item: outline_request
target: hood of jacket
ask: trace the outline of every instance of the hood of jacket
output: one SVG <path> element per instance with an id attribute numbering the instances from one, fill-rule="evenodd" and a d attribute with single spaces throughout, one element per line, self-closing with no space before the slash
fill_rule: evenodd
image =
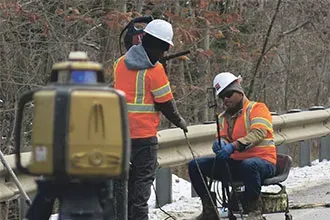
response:
<path id="1" fill-rule="evenodd" d="M 133 45 L 127 52 L 125 56 L 124 61 L 128 69 L 134 70 L 138 70 L 147 69 L 155 66 L 157 63 L 154 66 L 151 62 L 145 50 L 142 45 L 143 44 L 139 44 L 137 45 Z"/>

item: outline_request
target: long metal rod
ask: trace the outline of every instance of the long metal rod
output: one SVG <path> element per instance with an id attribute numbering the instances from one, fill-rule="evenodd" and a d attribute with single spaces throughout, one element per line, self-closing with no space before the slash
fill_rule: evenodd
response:
<path id="1" fill-rule="evenodd" d="M 219 220 L 221 220 L 220 216 L 217 210 L 217 207 L 213 200 L 211 195 L 210 190 L 207 185 L 207 183 L 206 183 L 200 168 L 197 160 L 195 155 L 193 151 L 189 140 L 187 136 L 186 132 L 184 132 L 184 135 L 188 146 L 193 158 L 194 162 L 196 163 L 197 169 L 201 177 L 203 184 L 204 185 L 214 210 Z"/>
<path id="2" fill-rule="evenodd" d="M 229 202 L 227 204 L 228 206 L 229 214 L 232 214 L 232 211 L 229 206 L 230 200 L 231 200 L 230 195 L 229 185 L 232 186 L 233 184 L 232 185 L 233 182 L 231 173 L 229 165 L 227 160 L 224 161 L 228 177 L 228 181 L 226 183 L 222 180 L 222 185 L 223 203 Z M 212 107 L 214 107 L 214 114 L 217 128 L 218 142 L 220 149 L 222 148 L 221 139 L 220 126 L 219 119 L 219 115 L 217 112 L 217 102 L 214 88 L 210 88 L 212 89 L 212 93 L 213 103 Z M 234 188 L 232 187 L 232 190 L 233 196 L 237 202 L 238 203 L 239 211 L 242 220 L 243 220 L 243 208 L 241 203 L 238 198 Z M 209 188 L 210 190 L 213 180 L 213 175 L 215 167 L 216 159 L 217 159 L 215 156 L 214 160 L 213 165 L 211 172 L 210 180 L 209 184 Z"/>
<path id="3" fill-rule="evenodd" d="M 32 203 L 29 197 L 25 191 L 24 190 L 16 175 L 5 158 L 5 157 L 1 150 L 0 153 L 0 157 L 1 161 L 5 168 L 6 168 L 13 179 L 17 187 L 25 200 L 26 203 L 29 207 Z"/>

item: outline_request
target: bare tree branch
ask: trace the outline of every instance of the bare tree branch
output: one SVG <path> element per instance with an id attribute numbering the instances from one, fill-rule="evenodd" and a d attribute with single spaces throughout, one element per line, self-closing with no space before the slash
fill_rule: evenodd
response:
<path id="1" fill-rule="evenodd" d="M 247 94 L 248 98 L 249 97 L 253 94 L 254 90 L 254 86 L 258 71 L 259 68 L 265 54 L 266 49 L 269 39 L 271 31 L 279 10 L 281 4 L 281 0 L 278 0 L 274 15 L 273 16 L 270 25 L 269 25 L 265 40 L 263 44 L 262 50 L 260 55 L 257 61 L 253 75 L 253 76 L 250 82 L 249 87 Z"/>

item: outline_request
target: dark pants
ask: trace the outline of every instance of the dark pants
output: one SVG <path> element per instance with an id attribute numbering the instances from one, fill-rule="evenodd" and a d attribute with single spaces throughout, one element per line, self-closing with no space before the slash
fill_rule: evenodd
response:
<path id="1" fill-rule="evenodd" d="M 234 181 L 240 181 L 244 182 L 245 186 L 245 191 L 244 198 L 248 200 L 257 198 L 261 192 L 261 186 L 264 179 L 269 178 L 274 176 L 276 167 L 272 164 L 267 161 L 263 160 L 259 158 L 255 157 L 240 161 L 229 159 L 228 164 Z M 206 177 L 211 177 L 216 180 L 224 181 L 224 182 L 228 181 L 227 171 L 224 160 L 216 159 L 214 169 L 212 174 L 212 171 L 215 157 L 206 157 L 197 159 L 200 168 L 206 183 Z M 194 160 L 189 163 L 189 175 L 193 186 L 197 194 L 202 198 L 208 195 L 199 172 L 197 168 L 196 162 Z"/>
<path id="2" fill-rule="evenodd" d="M 157 160 L 157 152 L 158 144 L 140 147 L 138 146 L 132 146 L 131 157 L 131 168 L 129 173 L 128 190 L 128 220 L 148 220 L 148 201 L 150 197 L 151 193 L 151 187 L 155 177 L 155 173 Z"/>
<path id="3" fill-rule="evenodd" d="M 54 202 L 58 195 L 58 191 L 57 193 L 56 190 L 52 181 L 42 180 L 38 180 L 36 181 L 37 183 L 38 189 L 35 197 L 34 197 L 32 205 L 29 208 L 27 212 L 25 217 L 29 220 L 36 220 L 49 219 L 52 213 L 53 209 Z"/>
<path id="4" fill-rule="evenodd" d="M 37 180 L 37 187 L 38 185 L 37 193 L 33 200 L 32 204 L 29 208 L 25 218 L 29 220 L 42 220 L 49 219 L 53 210 L 54 202 L 57 197 L 60 201 L 61 205 L 60 204 L 59 216 L 69 218 L 71 211 L 77 212 L 75 208 L 79 210 L 82 206 L 87 208 L 83 209 L 89 213 L 93 213 L 95 217 L 94 219 L 106 219 L 113 218 L 114 211 L 113 209 L 112 202 L 109 197 L 109 191 L 110 187 L 106 181 L 98 183 L 55 183 L 51 180 Z M 79 201 L 79 205 L 75 202 Z"/>

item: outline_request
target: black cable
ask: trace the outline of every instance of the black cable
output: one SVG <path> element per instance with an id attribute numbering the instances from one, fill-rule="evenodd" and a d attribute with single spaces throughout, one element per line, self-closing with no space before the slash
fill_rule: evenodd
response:
<path id="1" fill-rule="evenodd" d="M 204 178 L 198 163 L 196 159 L 196 157 L 193 151 L 189 140 L 187 136 L 186 132 L 183 131 L 184 133 L 187 144 L 190 150 L 197 167 L 197 169 L 200 175 L 206 190 L 209 198 L 212 204 L 214 210 L 219 220 L 221 220 L 219 213 L 218 214 L 216 203 L 215 205 L 211 195 L 210 191 Z"/>
<path id="2" fill-rule="evenodd" d="M 170 218 L 172 218 L 174 220 L 178 220 L 176 218 L 164 210 L 159 206 L 158 209 L 162 210 L 161 211 L 167 215 L 169 216 L 163 220 L 166 220 Z M 152 184 L 155 194 L 156 204 L 159 204 L 159 202 L 155 186 L 153 185 L 155 184 Z"/>

